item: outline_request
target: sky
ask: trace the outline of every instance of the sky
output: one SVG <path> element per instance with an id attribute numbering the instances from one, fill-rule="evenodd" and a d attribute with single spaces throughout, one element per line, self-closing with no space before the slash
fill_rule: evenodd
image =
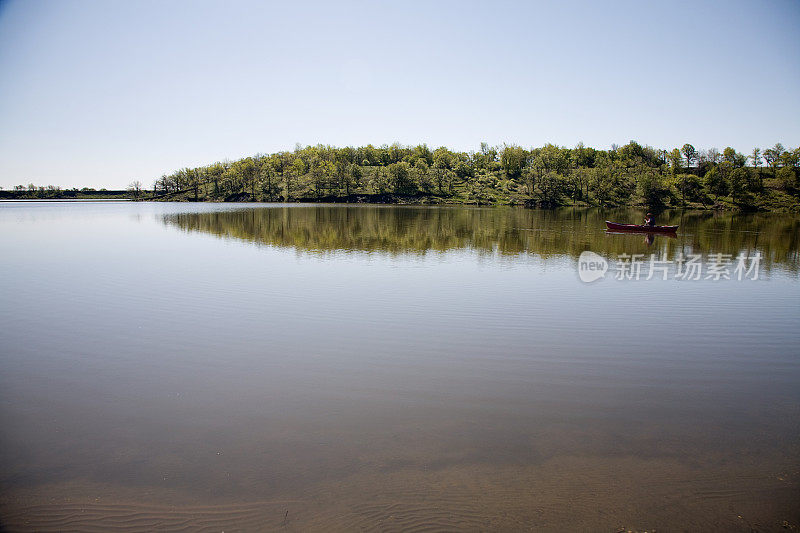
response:
<path id="1" fill-rule="evenodd" d="M 731 146 L 744 153 L 780 142 L 789 147 L 800 145 L 800 0 L 658 2 L 648 1 L 473 2 L 469 1 L 272 2 L 258 1 L 146 1 L 0 0 L 0 187 L 28 184 L 122 189 L 135 179 L 147 185 L 176 169 L 321 143 L 337 146 L 425 143 L 465 151 L 478 150 L 481 142 L 540 146 L 548 142 L 570 147 L 580 142 L 601 149 L 633 140 L 667 150 L 691 142 L 697 149 Z"/>

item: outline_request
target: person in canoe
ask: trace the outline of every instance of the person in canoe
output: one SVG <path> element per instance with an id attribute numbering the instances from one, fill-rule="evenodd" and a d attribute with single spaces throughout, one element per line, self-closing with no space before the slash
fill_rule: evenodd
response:
<path id="1" fill-rule="evenodd" d="M 656 226 L 655 225 L 655 216 L 651 213 L 647 213 L 645 221 L 645 225 L 652 227 Z"/>

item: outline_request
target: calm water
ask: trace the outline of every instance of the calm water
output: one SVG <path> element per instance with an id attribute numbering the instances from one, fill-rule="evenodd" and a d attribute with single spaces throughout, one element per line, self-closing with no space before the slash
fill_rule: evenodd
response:
<path id="1" fill-rule="evenodd" d="M 95 203 L 1 203 L 0 208 L 0 523 L 10 530 L 78 529 L 339 530 L 716 530 L 767 531 L 800 524 L 800 217 L 786 215 L 663 214 L 658 222 L 682 225 L 677 237 L 606 234 L 603 220 L 640 221 L 642 212 L 628 211 L 322 206 Z M 618 254 L 654 254 L 657 260 L 718 254 L 761 256 L 758 280 L 666 279 L 616 280 L 614 270 Z M 578 255 L 589 249 L 612 263 L 605 279 L 585 284 L 578 277 Z"/>

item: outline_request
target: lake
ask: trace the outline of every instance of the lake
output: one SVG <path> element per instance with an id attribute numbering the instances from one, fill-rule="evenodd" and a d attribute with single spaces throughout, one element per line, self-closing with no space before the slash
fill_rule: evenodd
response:
<path id="1" fill-rule="evenodd" d="M 666 211 L 658 223 L 681 225 L 676 236 L 607 233 L 603 220 L 640 223 L 644 213 L 630 210 L 250 204 L 190 204 L 106 202 L 0 202 L 0 325 L 0 524 L 10 531 L 78 530 L 479 531 L 672 531 L 676 530 L 777 531 L 800 526 L 800 216 Z M 585 251 L 606 268 L 594 282 L 582 281 Z M 689 260 L 703 269 L 686 275 Z"/>

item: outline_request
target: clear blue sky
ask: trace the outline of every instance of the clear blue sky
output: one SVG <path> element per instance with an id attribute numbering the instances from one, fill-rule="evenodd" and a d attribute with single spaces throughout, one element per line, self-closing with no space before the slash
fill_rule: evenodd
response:
<path id="1" fill-rule="evenodd" d="M 538 146 L 548 142 L 571 147 L 580 141 L 600 149 L 632 140 L 666 149 L 690 142 L 699 148 L 732 146 L 743 152 L 781 142 L 792 147 L 800 144 L 800 1 L 794 0 L 707 2 L 427 2 L 87 1 L 10 0 L 0 3 L 0 187 L 24 183 L 121 188 L 136 178 L 149 186 L 157 177 L 181 167 L 292 148 L 297 144 L 364 145 L 396 142 L 477 150 L 481 141 Z"/>

